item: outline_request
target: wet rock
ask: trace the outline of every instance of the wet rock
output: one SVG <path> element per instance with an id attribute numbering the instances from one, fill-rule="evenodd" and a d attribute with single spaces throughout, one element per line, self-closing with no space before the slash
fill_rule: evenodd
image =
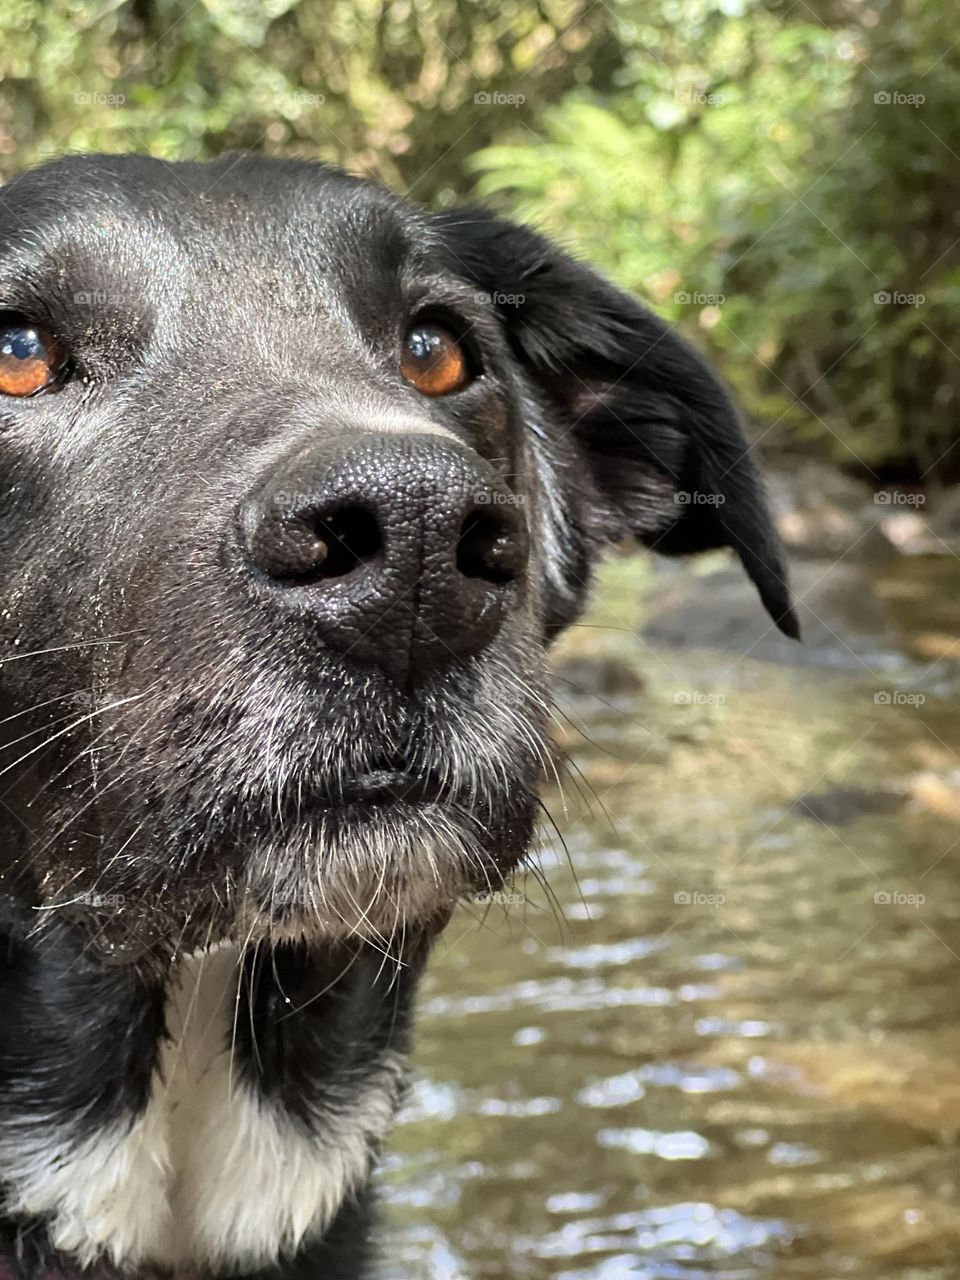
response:
<path id="1" fill-rule="evenodd" d="M 554 665 L 553 676 L 561 685 L 569 687 L 572 692 L 611 698 L 619 694 L 641 692 L 644 687 L 644 680 L 635 666 L 620 658 L 601 654 L 595 657 L 569 655 L 563 656 Z"/>
<path id="2" fill-rule="evenodd" d="M 830 826 L 846 826 L 861 818 L 877 814 L 891 813 L 902 807 L 908 797 L 907 789 L 870 789 L 851 787 L 836 787 L 799 796 L 791 807 L 800 815 Z"/>
<path id="3" fill-rule="evenodd" d="M 931 536 L 941 542 L 940 553 L 947 551 L 960 555 L 960 487 L 952 487 L 932 495 L 928 510 L 925 514 Z"/>
<path id="4" fill-rule="evenodd" d="M 912 798 L 918 806 L 928 811 L 953 819 L 960 818 L 960 771 L 953 770 L 946 773 L 924 771 L 913 776 L 909 782 L 909 790 Z"/>
<path id="5" fill-rule="evenodd" d="M 881 527 L 885 536 L 898 551 L 906 555 L 942 554 L 945 548 L 931 532 L 924 518 L 915 511 L 900 511 L 892 513 L 881 518 Z"/>
<path id="6" fill-rule="evenodd" d="M 774 472 L 767 484 L 777 528 L 790 553 L 795 557 L 852 559 L 858 562 L 881 564 L 897 555 L 946 555 L 960 553 L 960 487 L 931 491 L 921 485 L 867 485 L 820 463 L 808 460 L 790 471 Z"/>
<path id="7" fill-rule="evenodd" d="M 896 668 L 903 661 L 888 604 L 875 592 L 870 576 L 861 566 L 805 561 L 792 565 L 791 579 L 803 636 L 802 645 L 782 635 L 760 606 L 755 589 L 736 562 L 709 575 L 692 571 L 689 567 L 668 565 L 648 600 L 648 620 L 641 634 L 649 643 L 671 647 L 720 649 L 755 659 L 799 666 L 826 665 L 842 669 L 883 671 Z"/>
<path id="8" fill-rule="evenodd" d="M 805 462 L 794 471 L 774 474 L 768 478 L 767 486 L 778 531 L 792 556 L 820 559 L 854 558 L 858 561 L 883 562 L 898 553 L 883 527 L 883 517 L 889 514 L 867 485 L 819 463 Z"/>

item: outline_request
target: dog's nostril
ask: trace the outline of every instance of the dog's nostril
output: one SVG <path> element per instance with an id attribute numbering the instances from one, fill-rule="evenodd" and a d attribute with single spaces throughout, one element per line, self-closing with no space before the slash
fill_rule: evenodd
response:
<path id="1" fill-rule="evenodd" d="M 471 448 L 426 431 L 370 432 L 344 433 L 344 439 L 298 449 L 262 478 L 236 509 L 233 535 L 239 534 L 250 572 L 249 589 L 263 605 L 273 604 L 306 622 L 305 640 L 352 663 L 372 663 L 405 689 L 452 662 L 477 656 L 493 643 L 525 593 L 531 536 L 520 497 Z M 404 764 L 372 770 L 388 788 L 411 774 Z"/>
<path id="2" fill-rule="evenodd" d="M 331 579 L 347 575 L 364 563 L 374 559 L 382 549 L 383 541 L 380 529 L 373 515 L 365 509 L 359 507 L 342 509 L 328 516 L 314 518 L 312 525 L 316 538 L 315 560 L 309 574 L 315 579 Z"/>
<path id="3" fill-rule="evenodd" d="M 457 568 L 465 577 L 485 579 L 491 583 L 504 584 L 513 581 L 517 574 L 516 540 L 509 522 L 493 513 L 472 511 L 462 523 L 457 549 Z"/>

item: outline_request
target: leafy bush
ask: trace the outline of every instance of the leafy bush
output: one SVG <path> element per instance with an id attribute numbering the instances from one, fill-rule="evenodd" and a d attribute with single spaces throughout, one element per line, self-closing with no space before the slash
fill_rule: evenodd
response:
<path id="1" fill-rule="evenodd" d="M 956 131 L 960 59 L 944 0 L 620 0 L 105 0 L 0 0 L 0 177 L 66 149 L 146 150 L 160 156 L 203 157 L 236 147 L 328 159 L 378 176 L 423 201 L 444 204 L 466 196 L 471 173 L 479 193 L 544 226 L 649 299 L 715 351 L 767 444 L 820 451 L 859 471 L 960 477 L 960 373 L 955 318 L 960 300 L 960 160 Z"/>
<path id="2" fill-rule="evenodd" d="M 543 103 L 558 100 L 575 85 L 591 84 L 601 93 L 613 87 L 612 73 L 622 62 L 622 51 L 606 27 L 604 6 L 582 0 L 320 0 L 0 0 L 0 175 L 68 149 L 143 150 L 168 158 L 203 158 L 234 147 L 322 158 L 382 177 L 422 201 L 448 201 L 463 194 L 464 159 L 516 120 L 536 121 Z"/>
<path id="3" fill-rule="evenodd" d="M 858 8 L 856 20 L 787 23 L 759 5 L 721 20 L 715 3 L 685 3 L 682 40 L 671 27 L 630 32 L 638 48 L 619 92 L 604 105 L 581 93 L 543 114 L 541 141 L 520 132 L 474 157 L 480 189 L 566 239 L 681 323 L 699 326 L 703 341 L 716 350 L 767 443 L 823 449 L 844 466 L 872 473 L 955 478 L 960 472 L 960 359 L 957 348 L 960 158 L 956 153 L 956 104 L 960 97 L 960 44 L 951 47 L 939 6 L 910 0 L 887 22 L 879 8 Z"/>

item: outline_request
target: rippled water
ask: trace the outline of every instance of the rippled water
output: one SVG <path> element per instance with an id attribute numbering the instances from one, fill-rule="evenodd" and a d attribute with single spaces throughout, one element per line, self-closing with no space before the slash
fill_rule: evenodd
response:
<path id="1" fill-rule="evenodd" d="M 392 1279 L 681 1280 L 794 1276 L 944 1279 L 956 1276 L 960 1249 L 960 795 L 958 678 L 952 648 L 960 607 L 958 564 L 911 561 L 874 580 L 868 600 L 883 609 L 885 627 L 873 634 L 849 589 L 825 624 L 835 637 L 795 665 L 759 660 L 742 640 L 701 648 L 697 610 L 678 613 L 687 645 L 645 642 L 643 591 L 649 572 L 612 564 L 590 625 L 576 630 L 557 658 L 567 808 L 555 790 L 547 798 L 567 846 L 548 835 L 542 860 L 556 908 L 531 877 L 520 885 L 527 905 L 461 913 L 446 933 L 423 991 L 413 1092 L 388 1156 L 384 1181 Z M 706 569 L 673 576 L 683 600 L 726 590 L 726 571 Z"/>

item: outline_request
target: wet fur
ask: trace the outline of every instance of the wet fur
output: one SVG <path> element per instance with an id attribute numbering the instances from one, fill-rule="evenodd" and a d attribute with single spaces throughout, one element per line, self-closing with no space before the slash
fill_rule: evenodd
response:
<path id="1" fill-rule="evenodd" d="M 95 155 L 70 158 L 10 182 L 0 198 L 0 310 L 22 312 L 60 336 L 74 369 L 60 390 L 26 401 L 0 400 L 0 1095 L 0 1253 L 25 1276 L 55 1271 L 322 1274 L 326 1280 L 357 1280 L 371 1271 L 368 1180 L 397 1099 L 416 983 L 433 940 L 460 897 L 500 886 L 529 851 L 547 752 L 546 649 L 582 609 L 603 547 L 631 536 L 669 554 L 732 546 L 779 626 L 796 633 L 779 549 L 733 407 L 702 359 L 653 313 L 536 234 L 479 209 L 429 215 L 374 185 L 317 165 L 228 156 L 205 166 Z M 237 537 L 237 505 L 269 468 L 344 431 L 449 432 L 478 452 L 516 496 L 534 546 L 530 571 L 498 636 L 481 654 L 400 687 L 383 669 L 326 653 L 304 613 L 257 588 Z M 453 318 L 479 350 L 485 375 L 464 394 L 427 402 L 396 376 L 397 345 L 412 317 L 425 310 Z M 443 801 L 362 811 L 335 803 L 344 781 L 387 760 L 440 779 Z M 223 1121 L 202 1143 L 179 1137 L 169 1098 L 188 1108 Z M 176 1233 L 166 1229 L 185 1197 L 201 1207 Z M 184 990 L 207 1009 L 203 1026 L 183 1019 Z M 185 980 L 207 963 L 221 976 L 218 991 Z M 192 1044 L 196 1058 L 186 1078 L 175 1064 Z"/>

